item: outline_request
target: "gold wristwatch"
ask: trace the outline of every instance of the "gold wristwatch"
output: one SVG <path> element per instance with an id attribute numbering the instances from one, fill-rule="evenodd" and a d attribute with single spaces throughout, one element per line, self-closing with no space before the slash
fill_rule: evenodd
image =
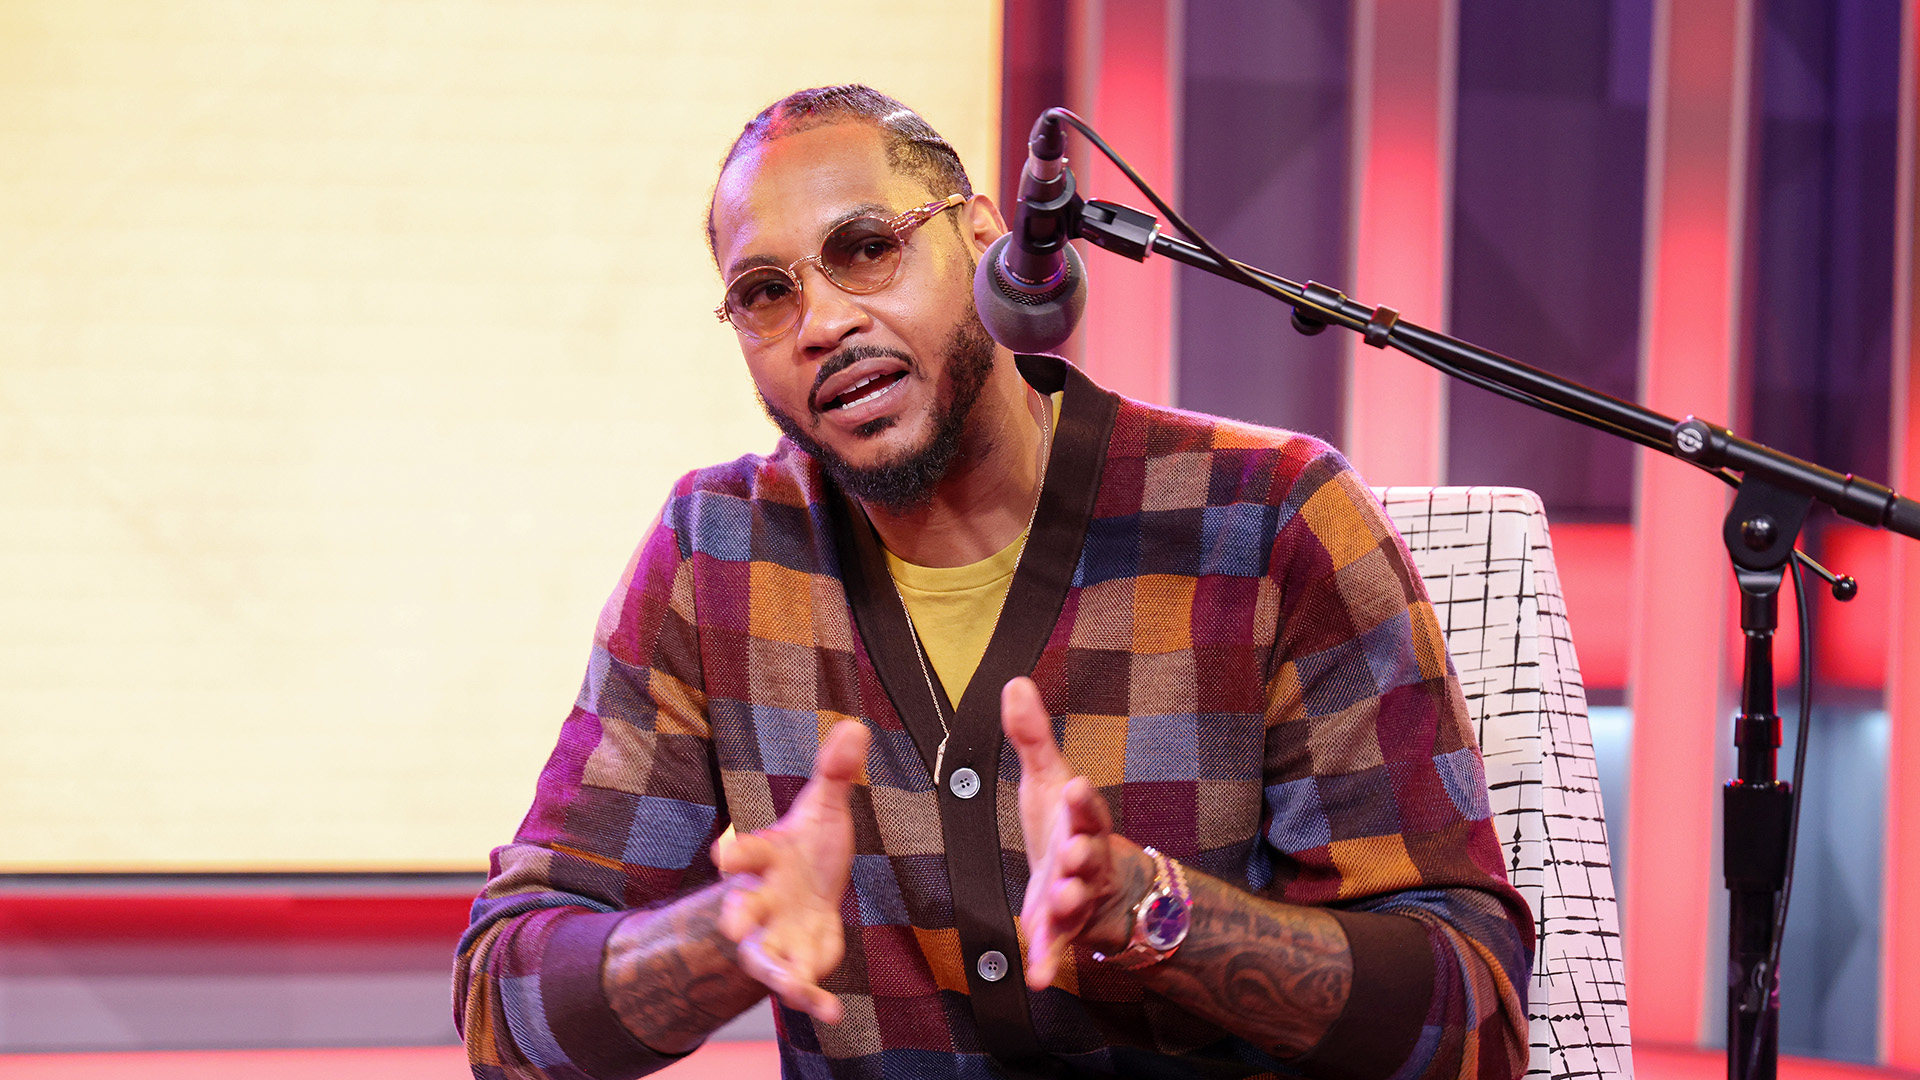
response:
<path id="1" fill-rule="evenodd" d="M 1092 958 L 1122 970 L 1138 970 L 1163 961 L 1177 950 L 1189 932 L 1191 920 L 1191 896 L 1181 866 L 1151 846 L 1142 849 L 1155 863 L 1155 879 L 1147 892 L 1132 910 L 1134 924 L 1127 949 L 1111 956 L 1095 951 Z"/>

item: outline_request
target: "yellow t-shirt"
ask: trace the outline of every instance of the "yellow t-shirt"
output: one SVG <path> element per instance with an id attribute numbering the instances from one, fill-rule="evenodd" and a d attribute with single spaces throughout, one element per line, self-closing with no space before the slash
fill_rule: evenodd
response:
<path id="1" fill-rule="evenodd" d="M 960 567 L 924 567 L 901 560 L 890 551 L 885 552 L 891 576 L 932 667 L 955 708 L 985 653 L 1015 572 L 1028 533 L 1024 532 L 1011 544 L 983 560 Z M 1050 395 L 1053 428 L 1057 431 L 1062 394 Z"/>
<path id="2" fill-rule="evenodd" d="M 997 617 L 1014 575 L 1025 538 L 1025 532 L 1014 542 L 988 558 L 960 567 L 925 567 L 903 561 L 888 551 L 886 557 L 891 575 L 933 669 L 955 708 L 982 658 L 995 628 Z"/>

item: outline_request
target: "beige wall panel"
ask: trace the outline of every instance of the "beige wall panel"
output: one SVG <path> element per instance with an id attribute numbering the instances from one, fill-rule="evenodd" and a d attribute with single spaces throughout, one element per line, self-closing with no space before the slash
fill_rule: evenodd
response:
<path id="1" fill-rule="evenodd" d="M 597 611 L 674 478 L 689 468 L 772 446 L 729 333 L 708 314 L 719 292 L 700 224 L 718 158 L 747 116 L 788 89 L 858 78 L 921 108 L 991 187 L 998 108 L 998 0 L 701 4 L 630 0 L 495 2 L 0 0 L 0 870 L 474 868 L 511 833 L 578 684 Z"/>

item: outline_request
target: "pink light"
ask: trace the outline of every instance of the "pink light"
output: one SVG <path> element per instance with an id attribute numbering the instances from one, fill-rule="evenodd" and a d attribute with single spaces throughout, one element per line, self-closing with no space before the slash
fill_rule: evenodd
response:
<path id="1" fill-rule="evenodd" d="M 1888 533 L 1845 522 L 1829 523 L 1822 541 L 1822 560 L 1833 571 L 1854 576 L 1862 589 L 1851 603 L 1836 602 L 1826 584 L 1808 574 L 1809 592 L 1813 605 L 1816 676 L 1819 681 L 1866 690 L 1884 686 L 1888 676 L 1888 630 L 1895 613 L 1895 596 L 1890 567 L 1893 544 L 1903 542 Z"/>
<path id="2" fill-rule="evenodd" d="M 1920 829 L 1913 820 L 1920 811 L 1920 601 L 1920 544 L 1903 538 L 1891 541 L 1889 584 L 1892 609 L 1885 624 L 1889 639 L 1886 692 L 1891 728 L 1885 813 L 1881 1039 L 1883 1061 L 1892 1066 L 1920 1070 L 1920 931 Z M 1920 280 L 1915 263 L 1920 253 L 1920 206 L 1916 206 L 1916 186 L 1920 178 L 1920 0 L 1908 0 L 1903 6 L 1899 117 L 1899 204 L 1896 210 L 1892 412 L 1892 485 L 1910 497 L 1920 490 L 1920 419 L 1913 414 L 1920 397 Z"/>
<path id="3" fill-rule="evenodd" d="M 1093 77 L 1088 120 L 1162 196 L 1177 205 L 1176 131 L 1169 15 L 1167 0 L 1084 0 L 1083 6 L 1099 7 L 1097 39 L 1081 51 L 1082 74 Z M 1088 255 L 1089 304 L 1084 319 L 1082 364 L 1092 376 L 1123 395 L 1166 405 L 1172 400 L 1173 264 L 1155 257 L 1139 265 L 1094 251 Z M 1116 168 L 1089 149 L 1086 168 L 1079 170 L 1082 195 L 1140 207 L 1149 205 Z"/>
<path id="4" fill-rule="evenodd" d="M 1446 325 L 1451 185 L 1450 161 L 1454 6 L 1447 0 L 1361 0 L 1355 14 L 1354 109 L 1355 167 L 1353 296 L 1365 303 L 1393 308 L 1410 321 L 1441 330 Z M 1445 454 L 1445 377 L 1406 356 L 1365 346 L 1350 338 L 1343 448 L 1362 474 L 1375 484 L 1437 484 L 1443 481 Z"/>
<path id="5" fill-rule="evenodd" d="M 1622 590 L 1632 578 L 1632 526 L 1623 524 L 1564 524 L 1552 526 L 1553 552 L 1584 686 L 1590 690 L 1597 688 L 1617 690 L 1626 687 L 1630 631 L 1627 607 L 1619 602 Z"/>
<path id="6" fill-rule="evenodd" d="M 1696 1042 L 1704 1020 L 1713 837 L 1717 747 L 1725 713 L 1722 654 L 1729 573 L 1719 535 L 1727 497 L 1718 482 L 1648 450 L 1639 455 L 1629 669 L 1635 728 L 1631 760 L 1630 818 L 1645 824 L 1628 835 L 1624 939 L 1628 985 L 1636 1037 L 1678 1043 Z M 1641 399 L 1651 408 L 1671 414 L 1694 413 L 1724 422 L 1732 401 L 1740 179 L 1745 169 L 1746 54 L 1750 35 L 1750 0 L 1662 0 L 1656 5 L 1653 82 L 1650 93 L 1647 226 Z"/>

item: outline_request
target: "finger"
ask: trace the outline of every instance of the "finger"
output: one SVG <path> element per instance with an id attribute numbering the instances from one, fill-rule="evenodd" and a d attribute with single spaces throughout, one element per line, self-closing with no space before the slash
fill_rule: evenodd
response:
<path id="1" fill-rule="evenodd" d="M 1056 861 L 1082 834 L 1077 829 L 1073 805 L 1066 799 L 1066 793 L 1079 778 L 1075 777 L 1060 788 L 1058 796 L 1047 817 L 1044 832 L 1045 857 Z M 1057 874 L 1070 873 L 1063 865 L 1056 865 L 1053 870 Z"/>
<path id="2" fill-rule="evenodd" d="M 844 810 L 848 802 L 851 784 L 859 775 L 864 764 L 870 739 L 869 732 L 862 722 L 846 720 L 835 724 L 829 731 L 816 757 L 811 778 L 796 798 L 789 814 L 799 811 L 806 813 L 819 809 Z"/>
<path id="3" fill-rule="evenodd" d="M 822 1022 L 832 1024 L 839 1022 L 843 1014 L 843 1006 L 838 997 L 824 990 L 811 981 L 800 976 L 791 965 L 775 957 L 766 947 L 764 933 L 756 933 L 741 941 L 737 953 L 741 967 L 747 974 L 763 984 L 789 1007 L 804 1012 Z"/>
<path id="4" fill-rule="evenodd" d="M 836 782 L 849 783 L 857 778 L 864 763 L 870 740 L 869 732 L 864 723 L 856 720 L 842 720 L 831 728 L 816 759 L 814 773 L 815 777 L 825 777 Z"/>
<path id="5" fill-rule="evenodd" d="M 843 1017 L 844 1007 L 838 996 L 816 986 L 809 984 L 802 988 L 791 1006 L 805 1012 L 820 1022 L 828 1024 L 838 1024 Z"/>
<path id="6" fill-rule="evenodd" d="M 723 867 L 725 861 L 728 857 L 728 853 L 737 842 L 737 832 L 733 825 L 729 824 L 710 844 L 709 853 L 710 858 L 717 867 Z"/>
<path id="7" fill-rule="evenodd" d="M 1031 912 L 1022 912 L 1022 924 L 1028 935 L 1027 962 L 1025 966 L 1027 986 L 1032 990 L 1038 991 L 1050 985 L 1057 971 L 1058 964 L 1055 954 L 1054 937 L 1051 930 L 1051 918 L 1043 903 L 1030 903 Z"/>
<path id="8" fill-rule="evenodd" d="M 760 881 L 751 875 L 736 879 L 737 886 L 722 897 L 721 910 L 715 926 L 730 940 L 738 944 L 748 937 L 763 930 L 772 904 L 759 887 Z"/>
<path id="9" fill-rule="evenodd" d="M 1063 940 L 1073 938 L 1084 925 L 1088 913 L 1091 893 L 1084 880 L 1077 878 L 1064 878 L 1057 883 L 1052 891 L 1051 904 L 1052 925 L 1055 936 Z"/>
<path id="10" fill-rule="evenodd" d="M 1023 924 L 1032 936 L 1031 940 L 1050 947 L 1070 941 L 1084 928 L 1092 891 L 1083 880 L 1075 878 L 1058 878 L 1033 895 L 1037 898 L 1023 914 Z"/>
<path id="11" fill-rule="evenodd" d="M 1021 916 L 1021 924 L 1027 935 L 1027 980 L 1030 987 L 1037 990 L 1051 984 L 1059 970 L 1067 945 L 1085 923 L 1084 909 L 1076 915 L 1075 905 L 1084 905 L 1088 892 L 1077 880 L 1056 878 L 1049 881 L 1032 883 Z"/>
<path id="12" fill-rule="evenodd" d="M 1042 702 L 1037 687 L 1030 678 L 1022 676 L 1011 680 L 1002 688 L 1002 729 L 1020 756 L 1023 777 L 1043 777 L 1067 768 L 1053 739 L 1050 719 Z"/>
<path id="13" fill-rule="evenodd" d="M 1062 879 L 1086 877 L 1090 871 L 1099 869 L 1097 861 L 1105 846 L 1104 841 L 1085 835 L 1075 835 L 1059 848 L 1056 858 L 1055 873 Z"/>
<path id="14" fill-rule="evenodd" d="M 730 840 L 725 836 L 716 841 L 713 848 L 714 863 L 722 873 L 731 874 L 747 873 L 758 874 L 766 872 L 772 863 L 774 856 L 774 846 L 766 837 L 750 833 L 745 835 L 735 834 Z"/>
<path id="15" fill-rule="evenodd" d="M 1028 973 L 1032 972 L 1032 965 L 1044 953 L 1049 925 L 1046 897 L 1054 879 L 1040 867 L 1036 867 L 1034 875 L 1030 878 L 1019 919 L 1020 927 L 1027 939 L 1028 961 Z"/>
<path id="16" fill-rule="evenodd" d="M 1067 806 L 1068 824 L 1075 834 L 1101 838 L 1112 831 L 1111 811 L 1105 799 L 1100 796 L 1089 780 L 1082 776 L 1076 776 L 1067 782 L 1063 789 L 1062 797 Z"/>
<path id="17" fill-rule="evenodd" d="M 1060 919 L 1058 912 L 1043 906 L 1029 930 L 1028 964 L 1026 969 L 1028 988 L 1038 991 L 1052 984 L 1055 980 L 1062 965 L 1068 944 L 1077 932 L 1077 927 Z"/>
<path id="18" fill-rule="evenodd" d="M 1032 882 L 1021 917 L 1022 926 L 1028 936 L 1027 984 L 1036 991 L 1051 984 L 1062 965 L 1068 944 L 1086 927 L 1093 909 L 1094 891 L 1085 880 L 1077 877 L 1054 877 L 1049 880 Z"/>

